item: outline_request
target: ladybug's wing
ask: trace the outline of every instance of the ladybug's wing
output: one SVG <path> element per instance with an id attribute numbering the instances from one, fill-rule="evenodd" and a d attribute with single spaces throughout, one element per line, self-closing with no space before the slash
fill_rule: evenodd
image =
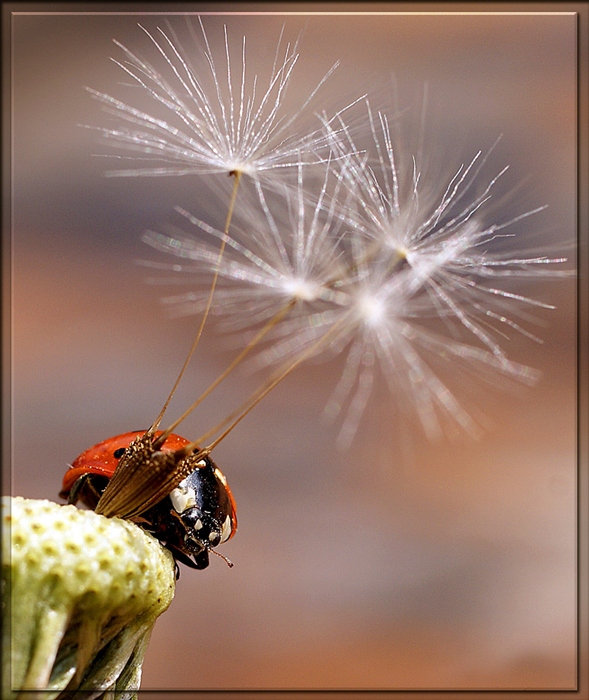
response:
<path id="1" fill-rule="evenodd" d="M 192 455 L 187 458 L 182 449 L 171 451 L 153 450 L 153 435 L 148 432 L 134 440 L 121 458 L 112 478 L 109 482 L 96 507 L 96 512 L 107 517 L 118 517 L 128 519 L 138 516 L 165 498 L 181 481 L 202 464 Z"/>

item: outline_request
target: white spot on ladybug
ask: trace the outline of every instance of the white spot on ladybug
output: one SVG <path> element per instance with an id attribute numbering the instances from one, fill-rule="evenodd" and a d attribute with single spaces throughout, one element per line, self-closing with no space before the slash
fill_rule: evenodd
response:
<path id="1" fill-rule="evenodd" d="M 218 539 L 218 533 L 214 531 L 210 533 L 208 538 L 210 542 L 216 542 L 214 541 Z"/>
<path id="2" fill-rule="evenodd" d="M 231 517 L 227 516 L 224 522 L 222 529 L 222 534 L 221 541 L 223 542 L 230 538 L 232 528 L 232 524 Z"/>
<path id="3" fill-rule="evenodd" d="M 202 521 L 199 518 L 195 523 L 194 528 L 195 530 L 199 530 L 202 529 L 203 525 Z"/>
<path id="4" fill-rule="evenodd" d="M 188 509 L 196 505 L 195 491 L 186 485 L 186 480 L 183 480 L 176 488 L 171 491 L 170 496 L 171 501 L 174 508 L 178 514 L 182 514 Z"/>

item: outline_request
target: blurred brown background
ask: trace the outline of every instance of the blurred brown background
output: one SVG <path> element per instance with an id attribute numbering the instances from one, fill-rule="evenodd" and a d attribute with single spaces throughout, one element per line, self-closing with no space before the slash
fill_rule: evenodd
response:
<path id="1" fill-rule="evenodd" d="M 216 449 L 216 460 L 229 479 L 239 506 L 239 534 L 221 550 L 236 563 L 231 571 L 218 559 L 204 572 L 183 571 L 172 607 L 157 623 L 145 665 L 143 688 L 571 688 L 575 682 L 575 465 L 575 307 L 573 281 L 528 284 L 519 291 L 558 305 L 555 312 L 541 312 L 543 345 L 507 340 L 510 357 L 544 371 L 539 387 L 494 394 L 482 384 L 475 403 L 491 420 L 484 438 L 427 443 L 419 428 L 398 420 L 393 398 L 384 390 L 374 397 L 351 450 L 341 453 L 334 446 L 337 429 L 317 420 L 342 367 L 338 362 L 304 367 L 277 389 Z M 199 178 L 104 178 L 112 162 L 91 155 L 106 151 L 82 124 L 105 125 L 106 119 L 83 86 L 124 97 L 123 74 L 108 58 L 120 55 L 113 38 L 138 51 L 147 47 L 138 22 L 153 30 L 163 19 L 143 12 L 217 10 L 221 6 L 136 4 L 133 14 L 47 14 L 19 14 L 12 17 L 13 201 L 12 493 L 56 500 L 63 472 L 80 451 L 111 435 L 148 426 L 157 413 L 193 336 L 195 319 L 169 320 L 157 301 L 166 290 L 145 284 L 146 271 L 133 263 L 137 258 L 158 258 L 139 241 L 143 229 L 163 227 L 177 203 L 197 213 L 208 193 Z M 282 23 L 291 37 L 303 31 L 294 85 L 313 85 L 337 59 L 342 63 L 329 87 L 328 112 L 370 89 L 384 105 L 394 79 L 403 108 L 414 105 L 428 89 L 427 142 L 434 144 L 431 161 L 448 163 L 448 174 L 504 134 L 490 161 L 489 174 L 511 164 L 501 190 L 517 213 L 548 203 L 548 210 L 517 227 L 523 241 L 574 256 L 576 81 L 575 17 L 571 15 L 418 15 L 263 17 L 242 14 L 206 18 L 206 29 L 217 36 L 224 21 L 237 42 L 245 32 L 249 49 L 272 53 Z M 193 438 L 230 410 L 256 385 L 256 377 L 233 376 L 179 432 Z M 172 417 L 221 371 L 231 355 L 218 352 L 220 340 L 210 332 L 173 406 Z"/>

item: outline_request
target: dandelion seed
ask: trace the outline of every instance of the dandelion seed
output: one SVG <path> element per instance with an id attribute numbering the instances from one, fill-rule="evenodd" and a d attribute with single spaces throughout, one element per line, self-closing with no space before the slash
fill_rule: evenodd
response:
<path id="1" fill-rule="evenodd" d="M 381 375 L 402 409 L 413 408 L 429 436 L 435 437 L 452 424 L 476 436 L 479 426 L 463 407 L 440 372 L 462 378 L 466 373 L 479 380 L 498 375 L 532 384 L 538 373 L 509 358 L 502 344 L 514 332 L 539 341 L 524 325 L 534 319 L 528 310 L 552 307 L 510 289 L 517 280 L 568 274 L 555 268 L 565 259 L 516 253 L 499 244 L 515 242 L 509 227 L 544 207 L 498 223 L 486 224 L 483 210 L 504 170 L 482 185 L 482 170 L 487 158 L 478 153 L 440 186 L 424 183 L 415 160 L 410 171 L 399 168 L 386 115 L 368 111 L 373 157 L 358 148 L 341 118 L 337 129 L 326 123 L 325 128 L 334 156 L 314 197 L 300 165 L 297 186 L 267 198 L 263 187 L 257 183 L 258 205 L 242 209 L 240 223 L 227 243 L 229 252 L 221 266 L 217 310 L 226 331 L 243 331 L 271 317 L 293 298 L 297 306 L 271 333 L 256 358 L 259 365 L 287 367 L 301 357 L 345 355 L 345 368 L 325 411 L 330 418 L 344 413 L 338 444 L 344 447 L 350 443 L 372 392 Z M 156 248 L 188 259 L 184 273 L 211 273 L 215 249 L 199 240 L 149 233 L 145 240 Z M 168 300 L 185 311 L 198 309 L 191 297 L 179 295 Z M 222 233 L 184 212 L 200 230 L 220 239 Z"/>
<path id="2" fill-rule="evenodd" d="M 226 319 L 225 330 L 237 331 L 266 321 L 291 302 L 297 302 L 294 311 L 280 327 L 280 333 L 287 333 L 285 326 L 291 327 L 296 317 L 308 318 L 309 309 L 323 309 L 330 303 L 333 307 L 339 293 L 332 285 L 333 273 L 341 265 L 344 253 L 338 228 L 343 222 L 336 216 L 337 180 L 328 164 L 324 170 L 324 180 L 319 186 L 319 195 L 313 204 L 307 194 L 303 163 L 298 163 L 298 183 L 294 189 L 284 186 L 280 194 L 274 189 L 268 192 L 259 182 L 255 182 L 255 197 L 253 201 L 242 198 L 241 206 L 235 216 L 232 235 L 228 236 L 179 207 L 175 209 L 199 230 L 210 237 L 209 243 L 193 237 L 163 234 L 151 231 L 144 233 L 144 241 L 156 249 L 188 260 L 181 270 L 192 277 L 196 273 L 203 284 L 207 284 L 216 262 L 216 239 L 226 239 L 226 252 L 220 265 L 214 311 Z M 182 312 L 199 313 L 202 309 L 202 298 L 189 292 L 166 300 L 171 306 L 182 306 Z M 329 202 L 325 198 L 332 179 L 336 180 Z M 156 264 L 159 269 L 166 269 L 166 265 Z"/>
<path id="3" fill-rule="evenodd" d="M 333 66 L 294 111 L 285 109 L 285 98 L 298 60 L 297 43 L 283 45 L 283 27 L 267 80 L 246 69 L 246 41 L 244 36 L 239 50 L 231 45 L 227 27 L 224 27 L 224 56 L 215 56 L 199 16 L 200 37 L 189 24 L 193 44 L 189 52 L 183 50 L 175 32 L 170 27 L 167 33 L 160 28 L 153 34 L 141 27 L 157 51 L 160 67 L 144 60 L 115 40 L 127 58 L 124 62 L 114 61 L 150 99 L 164 108 L 165 118 L 159 118 L 109 95 L 90 89 L 92 95 L 106 105 L 105 110 L 123 123 L 117 128 L 96 127 L 112 144 L 144 155 L 117 157 L 137 161 L 159 161 L 160 165 L 138 166 L 131 169 L 112 172 L 111 175 L 178 175 L 241 172 L 257 178 L 273 169 L 298 165 L 302 149 L 316 161 L 322 161 L 319 153 L 326 144 L 325 134 L 318 128 L 306 134 L 297 130 L 302 116 L 337 65 Z"/>
<path id="4" fill-rule="evenodd" d="M 566 259 L 543 256 L 513 257 L 513 250 L 497 249 L 497 241 L 512 224 L 545 209 L 541 207 L 500 223 L 485 225 L 481 211 L 506 168 L 479 190 L 480 173 L 487 159 L 479 153 L 449 179 L 437 201 L 427 192 L 414 160 L 411 173 L 400 171 L 386 115 L 379 113 L 376 120 L 368 104 L 368 115 L 376 160 L 357 156 L 358 150 L 344 124 L 338 133 L 332 132 L 332 147 L 342 158 L 342 180 L 354 197 L 343 215 L 358 241 L 356 267 L 361 270 L 357 292 L 347 289 L 358 310 L 347 331 L 353 344 L 345 372 L 328 408 L 332 415 L 339 412 L 356 384 L 356 395 L 339 439 L 348 443 L 358 424 L 354 404 L 365 404 L 366 364 L 362 370 L 360 358 L 376 356 L 393 393 L 402 388 L 409 393 L 427 433 L 434 436 L 441 431 L 440 414 L 445 414 L 471 433 L 477 433 L 477 427 L 446 386 L 431 369 L 432 360 L 450 362 L 454 370 L 466 362 L 480 375 L 483 365 L 527 384 L 534 381 L 538 373 L 509 359 L 500 343 L 513 331 L 539 341 L 518 321 L 531 320 L 524 307 L 554 308 L 547 304 L 487 283 L 492 277 L 511 281 L 533 277 L 569 274 L 553 268 Z M 379 305 L 366 304 L 366 286 Z M 378 325 L 374 321 L 374 308 L 378 309 Z M 356 153 L 344 159 L 346 153 Z"/>

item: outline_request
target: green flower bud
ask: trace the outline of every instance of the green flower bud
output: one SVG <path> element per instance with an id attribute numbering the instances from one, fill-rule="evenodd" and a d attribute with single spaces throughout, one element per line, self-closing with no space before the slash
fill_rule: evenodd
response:
<path id="1" fill-rule="evenodd" d="M 99 697 L 106 691 L 123 691 L 123 697 L 131 697 L 139 687 L 142 661 L 155 620 L 170 604 L 175 590 L 175 568 L 173 556 L 157 540 L 133 523 L 115 518 L 108 519 L 95 513 L 47 501 L 4 497 L 2 502 L 3 670 L 3 699 L 15 698 L 19 690 L 44 690 L 43 698 L 50 700 L 77 690 L 95 691 L 83 697 Z"/>

